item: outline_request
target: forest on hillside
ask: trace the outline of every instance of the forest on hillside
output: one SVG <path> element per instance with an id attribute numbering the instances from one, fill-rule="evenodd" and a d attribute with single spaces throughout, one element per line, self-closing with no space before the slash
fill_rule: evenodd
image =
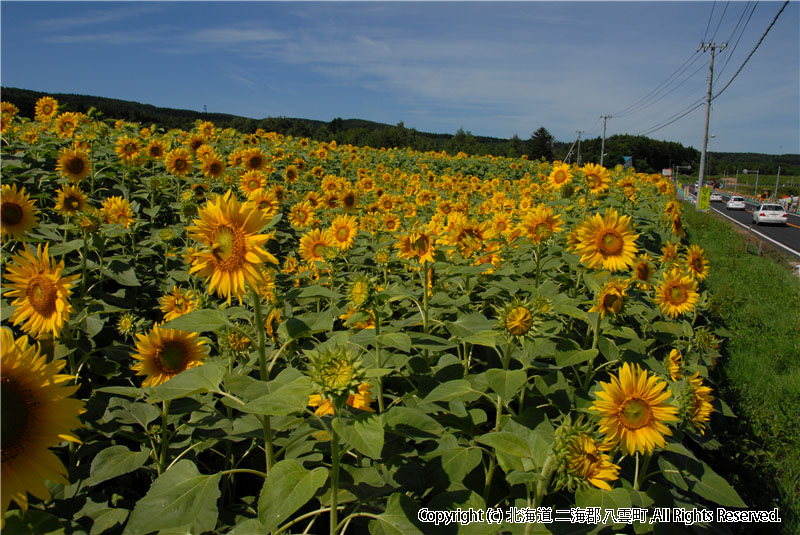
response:
<path id="1" fill-rule="evenodd" d="M 318 141 L 326 141 L 379 148 L 406 147 L 422 151 L 445 151 L 449 154 L 464 153 L 478 155 L 488 155 L 577 162 L 599 162 L 602 142 L 600 137 L 582 140 L 580 144 L 555 140 L 546 127 L 538 127 L 526 140 L 516 135 L 509 139 L 481 136 L 460 129 L 455 134 L 429 133 L 406 127 L 403 122 L 392 125 L 357 119 L 334 118 L 330 121 L 283 117 L 251 118 L 219 113 L 209 113 L 192 110 L 164 108 L 142 103 L 87 95 L 52 93 L 2 87 L 2 100 L 17 105 L 23 117 L 33 117 L 35 104 L 41 96 L 49 95 L 59 100 L 63 110 L 90 114 L 96 118 L 112 117 L 143 124 L 153 124 L 164 129 L 191 129 L 197 120 L 210 121 L 222 128 L 233 128 L 244 133 L 251 133 L 259 129 L 296 137 L 305 137 Z M 691 172 L 697 173 L 701 151 L 678 143 L 625 134 L 606 137 L 604 165 L 609 167 L 624 163 L 628 158 L 635 169 L 642 172 L 656 172 L 676 166 L 691 166 Z M 762 174 L 776 174 L 779 166 L 784 175 L 800 175 L 800 154 L 770 155 L 766 154 L 709 152 L 707 176 L 732 173 L 737 169 L 759 169 Z"/>

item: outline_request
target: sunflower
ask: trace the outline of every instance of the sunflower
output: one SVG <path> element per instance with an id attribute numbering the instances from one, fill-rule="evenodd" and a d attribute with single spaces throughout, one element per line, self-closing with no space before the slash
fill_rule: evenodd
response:
<path id="1" fill-rule="evenodd" d="M 351 248 L 358 232 L 359 226 L 357 217 L 348 215 L 340 215 L 333 220 L 330 227 L 330 231 L 335 240 L 334 244 L 341 250 L 347 250 Z"/>
<path id="2" fill-rule="evenodd" d="M 177 286 L 173 286 L 172 290 L 167 294 L 161 297 L 160 302 L 160 306 L 164 316 L 164 321 L 169 321 L 188 313 L 197 308 L 199 299 L 191 289 L 185 291 Z"/>
<path id="3" fill-rule="evenodd" d="M 252 193 L 248 198 L 248 202 L 252 204 L 266 216 L 270 218 L 277 214 L 280 208 L 280 205 L 272 190 L 263 189 Z"/>
<path id="4" fill-rule="evenodd" d="M 529 213 L 524 217 L 521 223 L 521 229 L 523 233 L 533 244 L 537 245 L 550 238 L 554 233 L 558 232 L 563 228 L 563 224 L 561 220 L 561 215 L 557 214 L 549 207 L 540 203 Z"/>
<path id="5" fill-rule="evenodd" d="M 211 179 L 217 179 L 225 172 L 225 165 L 222 159 L 216 153 L 211 153 L 202 159 L 201 170 L 205 177 Z"/>
<path id="6" fill-rule="evenodd" d="M 672 242 L 667 242 L 662 245 L 661 250 L 662 255 L 660 259 L 661 263 L 666 264 L 672 263 L 677 259 L 678 255 L 678 243 Z"/>
<path id="7" fill-rule="evenodd" d="M 15 308 L 10 319 L 14 325 L 22 324 L 22 329 L 31 335 L 37 337 L 50 333 L 57 338 L 61 329 L 68 320 L 72 309 L 69 303 L 70 289 L 79 275 L 61 277 L 65 267 L 63 260 L 57 264 L 50 258 L 48 250 L 50 244 L 45 244 L 44 249 L 39 244 L 35 255 L 26 245 L 24 251 L 14 254 L 7 268 L 6 278 L 11 282 L 11 290 L 5 295 L 16 299 L 11 303 Z"/>
<path id="8" fill-rule="evenodd" d="M 272 234 L 257 234 L 269 221 L 263 213 L 247 203 L 241 205 L 232 194 L 230 189 L 223 196 L 218 195 L 198 210 L 198 218 L 193 220 L 194 225 L 187 228 L 190 237 L 204 245 L 206 249 L 197 253 L 192 260 L 190 272 L 206 279 L 209 283 L 209 293 L 216 291 L 218 296 L 226 298 L 229 305 L 233 294 L 241 301 L 245 291 L 245 279 L 252 287 L 264 279 L 259 267 L 266 262 L 277 264 L 277 259 L 261 247 L 272 238 Z"/>
<path id="9" fill-rule="evenodd" d="M 248 196 L 254 192 L 265 188 L 267 184 L 267 177 L 260 171 L 256 170 L 252 170 L 242 174 L 239 181 L 239 190 L 246 196 Z"/>
<path id="10" fill-rule="evenodd" d="M 605 443 L 598 443 L 593 437 L 586 433 L 580 433 L 573 436 L 568 443 L 566 460 L 568 472 L 574 477 L 584 480 L 601 489 L 612 491 L 608 482 L 618 479 L 620 467 L 612 463 L 609 454 L 603 453 L 609 449 L 609 445 Z"/>
<path id="11" fill-rule="evenodd" d="M 267 163 L 267 156 L 258 148 L 252 148 L 243 150 L 241 164 L 245 170 L 261 170 Z"/>
<path id="12" fill-rule="evenodd" d="M 56 99 L 48 96 L 44 96 L 37 100 L 35 107 L 35 116 L 37 121 L 48 122 L 56 116 L 58 112 L 58 103 Z"/>
<path id="13" fill-rule="evenodd" d="M 119 224 L 128 229 L 135 219 L 129 201 L 120 196 L 113 196 L 106 199 L 102 202 L 101 215 L 105 223 L 112 224 Z"/>
<path id="14" fill-rule="evenodd" d="M 699 281 L 702 281 L 707 278 L 709 271 L 709 261 L 706 257 L 703 249 L 696 245 L 690 245 L 687 250 L 684 258 L 686 266 L 695 279 Z"/>
<path id="15" fill-rule="evenodd" d="M 9 237 L 18 240 L 22 239 L 25 233 L 37 226 L 39 220 L 34 200 L 30 199 L 24 187 L 17 188 L 17 184 L 3 184 L 0 190 L 0 234 L 3 240 Z"/>
<path id="16" fill-rule="evenodd" d="M 358 393 L 353 393 L 349 394 L 346 402 L 351 407 L 369 412 L 376 412 L 369 405 L 375 401 L 371 391 L 371 386 L 367 383 L 362 383 L 358 388 Z M 333 415 L 335 412 L 331 398 L 323 399 L 320 394 L 309 395 L 308 407 L 316 407 L 315 414 L 322 416 Z"/>
<path id="17" fill-rule="evenodd" d="M 215 132 L 215 127 L 213 123 L 208 121 L 202 121 L 197 127 L 198 132 L 207 138 L 213 137 Z"/>
<path id="18" fill-rule="evenodd" d="M 316 227 L 301 237 L 299 244 L 299 253 L 301 258 L 307 263 L 313 265 L 314 262 L 324 262 L 323 254 L 326 248 L 335 246 L 335 239 L 329 231 L 324 231 Z"/>
<path id="19" fill-rule="evenodd" d="M 340 202 L 343 209 L 347 211 L 351 211 L 355 209 L 358 203 L 358 194 L 354 190 L 350 189 L 346 189 L 341 193 L 340 198 Z"/>
<path id="20" fill-rule="evenodd" d="M 636 283 L 637 287 L 642 289 L 646 289 L 651 285 L 650 280 L 654 272 L 654 267 L 652 264 L 652 259 L 647 252 L 637 257 L 632 268 L 633 274 L 631 280 Z"/>
<path id="21" fill-rule="evenodd" d="M 137 334 L 136 353 L 131 356 L 138 361 L 130 368 L 139 375 L 147 376 L 142 383 L 142 387 L 155 387 L 169 380 L 184 370 L 201 365 L 208 354 L 208 348 L 204 340 L 199 340 L 199 334 L 175 329 L 162 329 L 156 324 L 148 334 Z"/>
<path id="22" fill-rule="evenodd" d="M 165 154 L 166 150 L 166 146 L 164 142 L 160 140 L 156 139 L 151 139 L 145 148 L 144 153 L 150 158 L 157 160 L 163 158 Z"/>
<path id="23" fill-rule="evenodd" d="M 420 263 L 433 262 L 434 244 L 434 238 L 432 233 L 427 231 L 412 231 L 405 235 L 398 236 L 399 241 L 394 244 L 398 251 L 398 257 L 402 259 L 417 259 Z"/>
<path id="24" fill-rule="evenodd" d="M 289 221 L 295 228 L 305 228 L 311 226 L 316 222 L 314 210 L 308 201 L 303 201 L 292 206 L 289 212 Z"/>
<path id="25" fill-rule="evenodd" d="M 124 164 L 132 164 L 136 162 L 141 152 L 141 144 L 138 139 L 127 136 L 123 136 L 118 138 L 115 144 L 115 151 Z"/>
<path id="26" fill-rule="evenodd" d="M 513 302 L 498 310 L 499 322 L 500 328 L 508 335 L 514 337 L 532 337 L 536 331 L 536 326 L 538 319 L 530 303 L 514 299 Z"/>
<path id="27" fill-rule="evenodd" d="M 671 381 L 676 381 L 680 380 L 684 376 L 680 373 L 682 362 L 682 357 L 681 352 L 676 349 L 672 349 L 667 357 L 666 366 L 670 375 Z"/>
<path id="28" fill-rule="evenodd" d="M 288 165 L 284 172 L 285 182 L 292 184 L 297 182 L 299 175 L 299 171 L 297 167 L 293 165 Z"/>
<path id="29" fill-rule="evenodd" d="M 190 154 L 185 148 L 176 148 L 167 153 L 165 157 L 165 165 L 168 172 L 173 175 L 180 177 L 184 176 L 192 170 L 193 166 L 193 162 Z"/>
<path id="30" fill-rule="evenodd" d="M 56 166 L 56 170 L 60 172 L 62 176 L 73 182 L 78 182 L 87 177 L 90 171 L 90 167 L 88 155 L 83 150 L 62 149 L 59 154 Z"/>
<path id="31" fill-rule="evenodd" d="M 266 319 L 265 326 L 266 332 L 270 339 L 274 343 L 277 339 L 278 329 L 281 323 L 281 309 L 277 307 L 273 307 L 268 314 Z"/>
<path id="32" fill-rule="evenodd" d="M 712 388 L 703 385 L 703 381 L 698 372 L 688 379 L 688 387 L 682 399 L 682 411 L 689 422 L 703 434 L 705 430 L 705 424 L 710 419 L 710 415 L 713 411 L 712 402 L 714 398 L 711 394 Z"/>
<path id="33" fill-rule="evenodd" d="M 197 151 L 201 146 L 206 145 L 207 140 L 206 137 L 201 134 L 195 133 L 196 134 L 191 134 L 185 143 L 185 146 L 188 147 L 191 152 L 196 154 Z"/>
<path id="34" fill-rule="evenodd" d="M 604 216 L 597 214 L 583 221 L 577 228 L 577 243 L 574 248 L 577 254 L 581 255 L 581 262 L 593 269 L 602 268 L 613 272 L 625 269 L 633 264 L 638 249 L 634 241 L 639 237 L 630 228 L 630 216 L 619 216 L 616 210 L 608 208 Z"/>
<path id="35" fill-rule="evenodd" d="M 603 192 L 609 189 L 611 182 L 610 174 L 606 168 L 596 164 L 590 163 L 584 166 L 581 170 L 583 172 L 585 182 L 590 191 L 595 195 Z"/>
<path id="36" fill-rule="evenodd" d="M 55 208 L 56 212 L 64 216 L 71 216 L 75 215 L 80 211 L 85 210 L 87 205 L 87 196 L 78 188 L 68 184 L 64 184 L 58 192 Z"/>
<path id="37" fill-rule="evenodd" d="M 673 318 L 691 312 L 694 308 L 699 298 L 697 291 L 697 283 L 691 275 L 686 275 L 674 267 L 670 272 L 663 274 L 664 280 L 656 289 L 656 295 L 655 300 L 665 314 Z"/>
<path id="38" fill-rule="evenodd" d="M 624 304 L 627 294 L 628 282 L 623 280 L 615 279 L 610 279 L 604 286 L 597 298 L 595 305 L 589 311 L 599 312 L 601 319 L 608 314 L 613 315 L 619 314 Z"/>
<path id="39" fill-rule="evenodd" d="M 623 452 L 631 455 L 636 452 L 650 453 L 657 447 L 665 447 L 664 435 L 672 435 L 671 430 L 663 423 L 678 420 L 676 407 L 665 402 L 671 395 L 666 383 L 654 375 L 650 375 L 637 364 L 633 366 L 624 362 L 618 376 L 611 376 L 611 383 L 600 382 L 602 389 L 596 392 L 597 398 L 590 409 L 599 413 L 601 419 L 599 423 L 600 431 L 606 435 L 610 443 L 619 445 Z"/>
<path id="40" fill-rule="evenodd" d="M 572 181 L 571 166 L 568 164 L 554 162 L 553 169 L 549 175 L 547 184 L 551 189 L 560 190 Z"/>
<path id="41" fill-rule="evenodd" d="M 2 398 L 2 458 L 0 518 L 3 518 L 12 498 L 23 511 L 27 510 L 28 493 L 42 500 L 50 499 L 50 494 L 43 480 L 47 480 L 68 486 L 67 470 L 57 456 L 47 449 L 64 441 L 81 443 L 72 430 L 83 426 L 78 416 L 84 412 L 84 402 L 69 397 L 78 389 L 78 385 L 68 385 L 75 377 L 58 373 L 65 366 L 65 361 L 60 359 L 48 363 L 37 347 L 29 344 L 28 336 L 23 336 L 15 340 L 11 331 L 4 327 L 0 331 L 0 370 Z"/>
<path id="42" fill-rule="evenodd" d="M 399 216 L 393 213 L 389 212 L 384 215 L 382 227 L 387 231 L 392 232 L 399 230 L 400 226 L 400 220 Z"/>
<path id="43" fill-rule="evenodd" d="M 66 138 L 72 137 L 73 133 L 77 129 L 79 122 L 79 117 L 77 114 L 70 112 L 59 114 L 56 119 L 54 125 L 55 132 L 59 137 Z"/>

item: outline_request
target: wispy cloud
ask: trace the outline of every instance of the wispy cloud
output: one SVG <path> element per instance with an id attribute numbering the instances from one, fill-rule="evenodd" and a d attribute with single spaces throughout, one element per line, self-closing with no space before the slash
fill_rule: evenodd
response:
<path id="1" fill-rule="evenodd" d="M 102 10 L 94 9 L 73 16 L 49 18 L 38 21 L 37 24 L 43 30 L 66 29 L 70 30 L 76 27 L 83 26 L 109 23 L 152 14 L 161 11 L 163 8 L 156 3 L 149 4 L 145 3 L 138 3 L 134 6 L 128 6 Z"/>
<path id="2" fill-rule="evenodd" d="M 287 38 L 284 33 L 268 29 L 240 27 L 228 27 L 226 28 L 215 28 L 196 31 L 186 35 L 184 39 L 194 42 L 222 44 L 252 43 L 277 41 Z"/>
<path id="3" fill-rule="evenodd" d="M 45 42 L 57 44 L 88 44 L 90 43 L 112 45 L 125 45 L 151 43 L 166 39 L 165 34 L 165 28 L 153 28 L 146 30 L 128 30 L 112 31 L 93 33 L 92 32 L 71 34 L 58 34 L 47 37 L 43 39 Z"/>

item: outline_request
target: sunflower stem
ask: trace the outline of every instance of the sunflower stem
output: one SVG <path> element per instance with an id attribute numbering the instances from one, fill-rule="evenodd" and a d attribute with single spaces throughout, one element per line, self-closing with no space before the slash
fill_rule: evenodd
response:
<path id="1" fill-rule="evenodd" d="M 641 468 L 639 468 L 639 454 L 637 450 L 636 460 L 637 462 L 636 471 L 636 475 L 634 483 L 634 490 L 639 490 L 640 486 L 640 483 L 638 475 L 641 470 L 642 475 L 641 482 L 646 481 L 648 475 L 647 471 L 650 460 L 652 456 L 651 454 L 647 454 L 643 456 Z"/>
<path id="2" fill-rule="evenodd" d="M 534 501 L 533 508 L 538 508 L 541 504 L 543 499 L 547 492 L 551 479 L 556 467 L 555 458 L 552 453 L 547 457 L 538 481 L 535 488 Z"/>
<path id="3" fill-rule="evenodd" d="M 159 457 L 159 467 L 158 472 L 160 476 L 165 471 L 167 464 L 168 447 L 169 443 L 168 424 L 169 400 L 162 401 L 162 414 L 161 431 L 162 435 L 161 440 L 161 451 Z"/>
<path id="4" fill-rule="evenodd" d="M 591 349 L 596 350 L 598 346 L 599 336 L 599 327 L 601 318 L 599 313 L 596 313 L 596 316 L 593 328 L 593 339 Z M 593 365 L 595 358 L 594 356 L 587 362 L 587 371 L 584 385 L 584 389 L 588 390 L 590 382 L 594 375 L 595 371 Z"/>
<path id="5" fill-rule="evenodd" d="M 83 243 L 81 263 L 81 271 L 82 275 L 81 280 L 81 300 L 82 302 L 85 298 L 87 286 L 87 267 L 88 245 L 88 235 L 85 230 L 83 233 Z"/>
<path id="6" fill-rule="evenodd" d="M 251 287 L 251 296 L 253 301 L 255 328 L 257 335 L 260 376 L 261 380 L 265 382 L 269 381 L 269 373 L 267 369 L 266 360 L 265 325 L 263 317 L 261 299 L 256 290 Z M 264 433 L 266 472 L 268 475 L 274 462 L 273 453 L 273 449 L 271 433 L 271 422 L 269 416 L 264 416 L 262 422 Z"/>
<path id="7" fill-rule="evenodd" d="M 375 341 L 376 361 L 376 365 L 379 370 L 382 366 L 382 362 L 380 338 L 380 330 L 381 326 L 379 310 L 373 306 L 372 309 L 372 313 L 374 317 L 375 329 Z M 380 414 L 384 412 L 384 404 L 382 382 L 382 375 L 377 378 L 377 397 Z"/>
<path id="8" fill-rule="evenodd" d="M 634 478 L 633 489 L 638 491 L 639 487 L 638 474 L 639 476 L 639 453 L 637 450 L 635 458 L 635 473 Z"/>
<path id="9" fill-rule="evenodd" d="M 331 510 L 330 515 L 330 535 L 335 535 L 338 524 L 338 498 L 339 476 L 339 438 L 332 424 L 330 428 L 331 444 L 331 491 L 330 506 Z M 337 408 L 336 417 L 339 418 L 340 414 L 340 408 Z"/>

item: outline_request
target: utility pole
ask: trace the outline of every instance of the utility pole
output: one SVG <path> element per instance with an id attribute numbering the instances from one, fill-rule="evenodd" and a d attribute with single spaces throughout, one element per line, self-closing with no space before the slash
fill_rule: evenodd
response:
<path id="1" fill-rule="evenodd" d="M 577 165 L 580 166 L 581 164 L 581 158 L 580 147 L 581 137 L 582 131 L 577 131 L 578 137 L 577 141 L 578 145 L 577 150 Z"/>
<path id="2" fill-rule="evenodd" d="M 720 46 L 713 43 L 707 44 L 702 43 L 699 49 L 705 51 L 710 49 L 711 53 L 708 88 L 706 102 L 705 122 L 700 165 L 697 188 L 697 202 L 699 205 L 700 191 L 702 187 L 705 174 L 707 154 L 708 136 L 711 103 L 712 97 L 713 71 L 715 54 L 716 50 L 723 51 L 727 46 L 727 42 Z"/>
<path id="3" fill-rule="evenodd" d="M 603 136 L 601 146 L 601 151 L 600 166 L 603 166 L 604 158 L 604 150 L 606 134 L 606 120 L 613 117 L 610 115 L 605 115 L 600 117 L 603 118 Z"/>
<path id="4" fill-rule="evenodd" d="M 778 190 L 779 186 L 780 170 L 780 166 L 778 166 L 778 170 L 776 180 L 776 184 L 774 196 L 776 202 L 778 199 Z"/>

